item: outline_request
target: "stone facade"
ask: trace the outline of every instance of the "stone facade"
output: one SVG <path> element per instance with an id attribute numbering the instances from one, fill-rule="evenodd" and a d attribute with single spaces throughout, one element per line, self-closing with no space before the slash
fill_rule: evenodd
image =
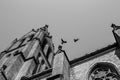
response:
<path id="1" fill-rule="evenodd" d="M 33 29 L 29 32 L 23 36 L 19 39 L 17 39 L 13 40 L 11 44 L 2 52 L 1 51 L 0 58 L 0 78 L 3 80 L 23 80 L 34 75 L 44 71 L 47 69 L 53 68 L 52 67 L 53 60 L 54 54 L 54 46 L 52 42 L 52 39 L 47 29 L 48 29 L 48 27 L 46 24 L 45 26 L 36 30 Z"/>
<path id="2" fill-rule="evenodd" d="M 72 68 L 72 69 L 74 73 L 75 79 L 73 80 L 88 80 L 88 79 L 90 72 L 90 71 L 94 66 L 96 64 L 105 62 L 106 64 L 109 63 L 115 66 L 116 67 L 118 72 L 120 71 L 120 60 L 118 56 L 117 56 L 115 52 L 116 51 L 114 48 L 113 50 L 107 53 L 108 54 L 103 54 L 98 57 L 92 59 L 83 63 L 77 65 Z"/>
<path id="3" fill-rule="evenodd" d="M 115 29 L 113 29 L 113 33 L 116 40 L 116 43 L 113 44 L 96 51 L 89 54 L 73 60 L 71 61 L 70 62 L 64 50 L 62 50 L 61 44 L 58 48 L 57 52 L 54 52 L 54 45 L 52 42 L 52 37 L 48 31 L 48 27 L 46 24 L 45 26 L 36 30 L 33 29 L 29 32 L 23 36 L 19 39 L 17 39 L 13 40 L 11 44 L 0 54 L 0 80 L 120 80 L 120 41 L 120 37 L 118 32 L 116 32 L 120 30 L 119 28 L 116 29 L 115 27 L 117 26 L 113 25 Z"/>

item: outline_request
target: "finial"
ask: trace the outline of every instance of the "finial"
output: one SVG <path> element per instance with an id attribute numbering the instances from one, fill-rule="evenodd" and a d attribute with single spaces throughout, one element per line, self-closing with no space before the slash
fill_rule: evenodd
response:
<path id="1" fill-rule="evenodd" d="M 111 26 L 114 30 L 116 25 L 112 23 Z"/>
<path id="2" fill-rule="evenodd" d="M 35 31 L 35 29 L 32 29 L 32 31 Z"/>
<path id="3" fill-rule="evenodd" d="M 48 27 L 48 25 L 43 26 L 45 27 L 39 28 L 42 30 L 46 31 Z"/>
<path id="4" fill-rule="evenodd" d="M 40 29 L 34 30 L 36 29 L 32 29 L 33 32 L 36 32 Z"/>
<path id="5" fill-rule="evenodd" d="M 44 27 L 47 28 L 48 28 L 48 27 L 47 23 Z"/>
<path id="6" fill-rule="evenodd" d="M 111 26 L 113 29 L 114 30 L 120 29 L 120 26 L 118 26 L 112 23 Z"/>
<path id="7" fill-rule="evenodd" d="M 58 47 L 59 50 L 62 50 L 62 46 L 60 44 Z"/>
<path id="8" fill-rule="evenodd" d="M 60 44 L 58 47 L 57 53 L 56 51 L 55 55 L 60 53 L 62 50 L 62 46 Z"/>

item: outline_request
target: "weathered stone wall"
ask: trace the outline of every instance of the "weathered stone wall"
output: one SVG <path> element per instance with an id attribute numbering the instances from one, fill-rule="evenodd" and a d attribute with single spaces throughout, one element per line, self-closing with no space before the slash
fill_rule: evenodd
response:
<path id="1" fill-rule="evenodd" d="M 72 68 L 71 69 L 71 80 L 88 80 L 87 77 L 88 79 L 88 74 L 91 68 L 97 63 L 102 62 L 106 62 L 111 63 L 117 67 L 115 68 L 118 68 L 119 73 L 120 71 L 120 58 L 119 60 L 120 51 L 118 50 L 113 50 L 111 51 L 106 54 L 100 55 L 100 56 L 93 59 L 87 61 L 79 64 L 75 66 Z"/>

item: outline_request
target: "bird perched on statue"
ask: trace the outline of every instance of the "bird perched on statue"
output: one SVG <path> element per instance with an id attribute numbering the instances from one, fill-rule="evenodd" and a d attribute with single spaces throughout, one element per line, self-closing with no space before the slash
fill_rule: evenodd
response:
<path id="1" fill-rule="evenodd" d="M 67 41 L 66 41 L 61 38 L 61 44 L 67 43 Z"/>
<path id="2" fill-rule="evenodd" d="M 74 39 L 74 42 L 76 42 L 80 39 L 76 38 L 78 39 Z"/>

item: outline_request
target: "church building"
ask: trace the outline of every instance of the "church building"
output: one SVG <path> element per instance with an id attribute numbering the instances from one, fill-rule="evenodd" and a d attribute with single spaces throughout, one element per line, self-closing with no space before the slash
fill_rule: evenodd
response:
<path id="1" fill-rule="evenodd" d="M 67 53 L 63 50 L 61 45 L 59 45 L 58 49 L 55 53 L 55 50 L 54 45 L 52 41 L 52 37 L 49 31 L 48 30 L 48 25 L 46 25 L 43 27 L 36 29 L 38 30 L 33 29 L 29 32 L 22 36 L 21 38 L 17 39 L 17 38 L 13 40 L 9 46 L 3 51 L 0 54 L 0 80 L 120 80 L 120 26 L 115 26 L 117 25 L 113 24 L 110 26 L 114 29 L 110 32 L 112 32 L 114 37 L 115 37 L 116 42 L 103 48 L 98 50 L 94 52 L 92 52 L 86 55 L 70 61 L 67 56 Z"/>

